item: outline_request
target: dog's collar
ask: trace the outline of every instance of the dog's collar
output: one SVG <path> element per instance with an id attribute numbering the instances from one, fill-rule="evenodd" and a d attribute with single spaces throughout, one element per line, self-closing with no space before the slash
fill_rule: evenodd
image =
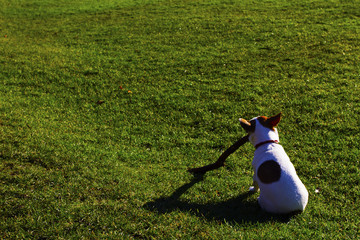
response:
<path id="1" fill-rule="evenodd" d="M 277 140 L 270 140 L 262 142 L 261 142 L 255 145 L 255 147 L 256 149 L 261 146 L 268 143 L 279 143 L 279 141 Z"/>

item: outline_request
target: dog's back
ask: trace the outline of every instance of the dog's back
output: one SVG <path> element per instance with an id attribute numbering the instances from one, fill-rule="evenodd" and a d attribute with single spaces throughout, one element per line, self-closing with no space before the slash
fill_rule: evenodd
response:
<path id="1" fill-rule="evenodd" d="M 307 204 L 308 198 L 308 192 L 306 188 L 299 178 L 294 167 L 282 146 L 276 143 L 271 143 L 259 147 L 255 152 L 252 164 L 255 172 L 254 179 L 258 184 L 260 189 L 260 196 L 258 200 L 261 207 L 268 212 L 277 213 L 287 213 L 304 210 Z"/>

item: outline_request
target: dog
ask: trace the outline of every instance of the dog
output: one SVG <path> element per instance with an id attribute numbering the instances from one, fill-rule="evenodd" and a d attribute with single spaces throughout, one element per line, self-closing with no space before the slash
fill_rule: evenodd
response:
<path id="1" fill-rule="evenodd" d="M 253 186 L 248 189 L 252 192 L 260 191 L 260 195 L 258 198 L 258 202 L 261 208 L 267 212 L 277 214 L 287 214 L 296 213 L 304 211 L 308 201 L 308 191 L 298 176 L 295 169 L 288 156 L 279 142 L 279 136 L 276 127 L 280 121 L 281 117 L 281 112 L 280 114 L 270 117 L 261 116 L 253 118 L 249 121 L 241 118 L 239 120 L 242 127 L 248 134 L 250 142 L 254 145 L 255 149 L 252 165 L 254 170 L 253 181 Z"/>

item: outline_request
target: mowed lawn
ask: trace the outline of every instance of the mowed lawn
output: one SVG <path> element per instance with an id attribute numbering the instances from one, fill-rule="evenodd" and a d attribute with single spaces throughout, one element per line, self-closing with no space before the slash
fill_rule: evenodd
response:
<path id="1" fill-rule="evenodd" d="M 199 0 L 101 0 L 70 1 L 66 0 L 0 0 L 0 239 L 355 239 L 360 238 L 359 181 L 360 127 L 360 1 L 324 0 Z M 291 217 L 272 215 L 261 211 L 256 201 L 258 194 L 247 194 L 252 181 L 252 159 L 254 147 L 247 143 L 228 158 L 225 167 L 200 176 L 190 175 L 186 169 L 212 163 L 232 144 L 246 134 L 237 120 L 241 117 L 248 119 L 261 115 L 271 116 L 280 112 L 284 114 L 278 128 L 281 142 L 309 192 L 309 202 L 305 212 Z"/>

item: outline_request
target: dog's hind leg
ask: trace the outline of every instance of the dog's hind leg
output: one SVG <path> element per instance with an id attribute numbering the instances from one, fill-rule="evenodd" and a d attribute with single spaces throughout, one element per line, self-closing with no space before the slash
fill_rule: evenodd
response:
<path id="1" fill-rule="evenodd" d="M 254 180 L 253 182 L 253 186 L 250 186 L 249 191 L 254 193 L 259 191 L 259 187 L 257 182 Z"/>

